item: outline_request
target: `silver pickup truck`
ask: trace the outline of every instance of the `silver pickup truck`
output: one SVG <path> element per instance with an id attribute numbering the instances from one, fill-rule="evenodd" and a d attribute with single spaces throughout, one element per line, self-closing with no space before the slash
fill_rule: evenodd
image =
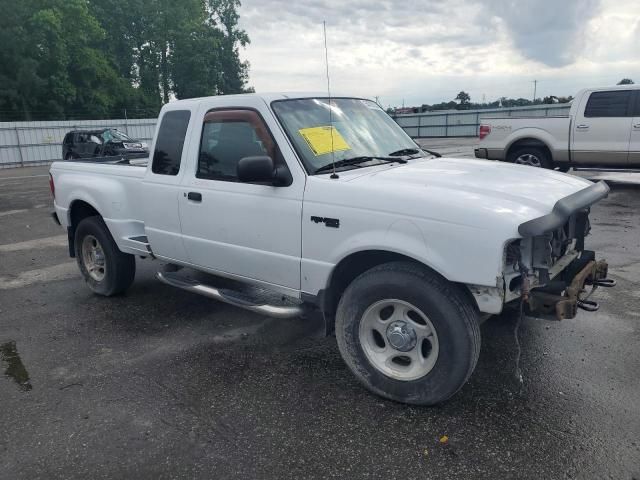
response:
<path id="1" fill-rule="evenodd" d="M 513 163 L 566 171 L 573 167 L 591 167 L 613 169 L 640 168 L 640 85 L 626 85 L 615 87 L 583 89 L 578 93 L 572 103 L 569 115 L 561 117 L 485 118 L 479 128 L 479 143 L 475 149 L 475 157 L 505 161 Z"/>

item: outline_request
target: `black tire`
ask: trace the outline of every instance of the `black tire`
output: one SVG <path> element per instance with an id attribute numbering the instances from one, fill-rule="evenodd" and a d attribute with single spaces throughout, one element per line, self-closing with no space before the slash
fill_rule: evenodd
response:
<path id="1" fill-rule="evenodd" d="M 549 169 L 553 169 L 553 164 L 546 151 L 537 147 L 526 147 L 520 147 L 511 152 L 509 156 L 508 161 L 512 163 L 521 163 L 517 160 L 523 157 L 530 156 L 536 159 L 534 164 L 533 160 L 530 165 Z"/>
<path id="2" fill-rule="evenodd" d="M 72 161 L 74 157 L 73 156 L 71 153 L 69 153 L 65 156 L 65 160 L 68 161 Z"/>
<path id="3" fill-rule="evenodd" d="M 445 401 L 455 394 L 467 381 L 475 368 L 480 350 L 479 314 L 472 298 L 464 294 L 461 289 L 437 274 L 419 265 L 408 262 L 391 262 L 373 268 L 360 275 L 348 286 L 339 303 L 336 315 L 336 336 L 340 351 L 347 365 L 361 383 L 371 391 L 383 397 L 400 402 L 419 405 L 432 405 Z M 438 336 L 439 351 L 432 369 L 422 377 L 414 380 L 399 380 L 388 376 L 370 362 L 360 341 L 360 324 L 364 314 L 370 306 L 384 299 L 397 299 L 417 307 L 431 322 Z"/>
<path id="4" fill-rule="evenodd" d="M 571 168 L 571 166 L 566 164 L 556 164 L 556 169 L 561 172 L 563 173 L 567 173 Z"/>
<path id="5" fill-rule="evenodd" d="M 76 228 L 74 241 L 76 258 L 80 271 L 90 289 L 98 295 L 109 296 L 120 294 L 127 290 L 133 282 L 135 275 L 135 259 L 133 255 L 124 253 L 119 250 L 107 227 L 101 218 L 93 215 L 82 220 Z M 89 236 L 95 238 L 102 250 L 104 259 L 104 269 L 103 278 L 99 280 L 91 276 L 85 264 L 82 247 L 84 240 Z"/>

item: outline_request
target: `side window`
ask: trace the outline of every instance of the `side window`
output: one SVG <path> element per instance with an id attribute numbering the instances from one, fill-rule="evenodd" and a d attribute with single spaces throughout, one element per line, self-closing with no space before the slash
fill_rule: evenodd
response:
<path id="1" fill-rule="evenodd" d="M 634 110 L 632 114 L 632 116 L 636 117 L 640 117 L 640 90 L 636 90 L 635 95 L 635 101 Z"/>
<path id="2" fill-rule="evenodd" d="M 616 91 L 611 91 L 595 92 L 591 93 L 585 108 L 584 116 L 589 118 L 598 117 L 624 117 L 628 116 L 628 109 L 632 92 L 631 90 L 618 90 Z"/>
<path id="3" fill-rule="evenodd" d="M 152 172 L 157 174 L 168 175 L 177 175 L 180 169 L 180 163 L 190 116 L 190 111 L 186 110 L 177 110 L 165 112 L 158 130 L 152 165 Z"/>
<path id="4" fill-rule="evenodd" d="M 277 164 L 280 160 L 275 143 L 262 119 L 259 114 L 251 110 L 222 110 L 207 113 L 204 119 L 196 178 L 237 182 L 237 165 L 240 159 L 249 156 L 270 156 Z"/>

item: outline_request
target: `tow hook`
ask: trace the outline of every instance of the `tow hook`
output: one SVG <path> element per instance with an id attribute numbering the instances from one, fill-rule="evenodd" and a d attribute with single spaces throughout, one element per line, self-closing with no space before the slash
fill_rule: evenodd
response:
<path id="1" fill-rule="evenodd" d="M 603 278 L 595 280 L 588 278 L 586 283 L 593 286 L 586 298 L 579 297 L 577 301 L 577 307 L 589 312 L 594 312 L 598 310 L 600 306 L 598 302 L 586 299 L 596 290 L 597 287 L 603 287 L 610 288 L 616 286 L 616 281 L 612 279 L 607 278 Z M 586 292 L 583 288 L 582 293 Z"/>
<path id="2" fill-rule="evenodd" d="M 583 300 L 579 299 L 577 302 L 577 306 L 582 309 L 586 311 L 593 312 L 599 310 L 599 305 L 597 302 L 589 300 Z"/>
<path id="3" fill-rule="evenodd" d="M 604 260 L 596 261 L 592 260 L 587 263 L 574 277 L 561 295 L 542 290 L 533 289 L 529 293 L 528 304 L 530 312 L 538 313 L 549 316 L 555 314 L 555 320 L 570 319 L 576 316 L 578 308 L 586 311 L 593 312 L 599 310 L 599 303 L 588 299 L 599 286 L 609 288 L 616 285 L 615 281 L 606 277 L 608 272 L 608 265 Z M 584 286 L 592 286 L 588 292 Z"/>

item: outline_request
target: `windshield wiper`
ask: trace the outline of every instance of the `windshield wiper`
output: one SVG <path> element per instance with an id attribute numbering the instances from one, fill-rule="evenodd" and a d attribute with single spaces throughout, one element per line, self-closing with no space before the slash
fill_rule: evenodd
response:
<path id="1" fill-rule="evenodd" d="M 415 148 L 405 148 L 390 153 L 389 156 L 404 156 L 417 154 L 421 151 L 420 150 Z"/>
<path id="2" fill-rule="evenodd" d="M 442 157 L 439 153 L 422 148 L 405 148 L 393 152 L 388 155 L 393 156 L 404 156 L 419 154 L 421 150 L 427 153 L 436 157 Z"/>
<path id="3" fill-rule="evenodd" d="M 325 171 L 331 170 L 335 167 L 336 168 L 347 166 L 359 166 L 358 164 L 373 160 L 379 160 L 385 163 L 407 163 L 407 161 L 403 159 L 393 157 L 371 156 L 360 156 L 344 159 L 339 160 L 333 163 L 328 164 L 318 168 L 314 173 L 319 173 Z"/>
<path id="4" fill-rule="evenodd" d="M 432 155 L 437 158 L 441 158 L 442 156 L 440 153 L 430 150 L 422 148 L 419 149 L 421 150 L 428 153 L 428 154 Z"/>

